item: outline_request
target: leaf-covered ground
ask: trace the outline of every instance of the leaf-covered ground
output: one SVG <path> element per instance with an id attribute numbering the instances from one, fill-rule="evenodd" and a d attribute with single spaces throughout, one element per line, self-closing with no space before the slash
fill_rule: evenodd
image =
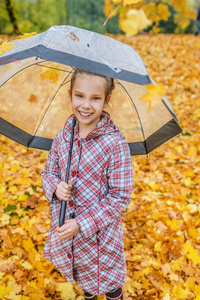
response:
<path id="1" fill-rule="evenodd" d="M 200 37 L 191 35 L 161 35 L 153 36 L 146 35 L 128 38 L 122 36 L 113 36 L 121 41 L 130 44 L 141 56 L 151 77 L 158 83 L 162 83 L 165 88 L 166 95 L 176 114 L 184 134 L 172 139 L 152 152 L 148 157 L 133 157 L 134 179 L 134 185 L 131 202 L 126 211 L 122 215 L 124 233 L 125 255 L 127 263 L 127 279 L 123 288 L 125 300 L 138 299 L 161 299 L 166 300 L 191 299 L 200 300 L 200 151 L 200 103 L 199 99 L 200 91 L 199 87 L 200 69 Z M 42 151 L 27 149 L 0 135 L 0 241 L 1 245 L 0 260 L 0 299 L 26 300 L 51 299 L 59 300 L 70 299 L 84 300 L 82 289 L 76 284 L 74 289 L 49 262 L 42 255 L 43 249 L 49 226 L 48 203 L 42 190 L 40 173 L 45 161 L 47 153 Z M 2 37 L 0 41 L 6 38 Z M 103 299 L 103 296 L 97 298 Z"/>

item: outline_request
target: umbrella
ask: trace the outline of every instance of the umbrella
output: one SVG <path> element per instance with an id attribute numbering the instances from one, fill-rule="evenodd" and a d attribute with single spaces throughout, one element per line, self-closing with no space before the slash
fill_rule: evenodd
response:
<path id="1" fill-rule="evenodd" d="M 68 116 L 72 113 L 67 92 L 74 67 L 114 78 L 116 87 L 108 111 L 115 123 L 124 134 L 130 147 L 131 155 L 146 154 L 181 132 L 177 119 L 169 103 L 165 97 L 149 110 L 149 102 L 141 101 L 142 96 L 147 93 L 146 87 L 151 83 L 155 84 L 148 74 L 143 62 L 137 52 L 130 46 L 106 36 L 71 26 L 53 26 L 45 32 L 23 39 L 13 40 L 9 45 L 11 49 L 3 53 L 0 57 L 0 133 L 28 147 L 49 150 L 56 133 L 62 128 Z"/>
<path id="2" fill-rule="evenodd" d="M 151 83 L 155 84 L 148 74 L 140 56 L 132 47 L 108 37 L 89 31 L 69 26 L 53 26 L 45 32 L 28 38 L 14 41 L 8 44 L 9 50 L 4 52 L 0 57 L 0 133 L 28 147 L 49 150 L 56 133 L 62 128 L 68 116 L 72 114 L 68 92 L 71 77 L 74 67 L 114 78 L 116 87 L 112 96 L 113 100 L 109 104 L 108 111 L 115 123 L 124 134 L 130 147 L 131 155 L 146 154 L 176 135 L 181 132 L 177 119 L 169 103 L 165 97 L 149 110 L 149 103 L 140 100 L 147 93 L 146 87 Z M 66 202 L 62 201 L 61 205 L 59 225 L 63 226 L 65 218 Z M 69 155 L 66 178 L 66 182 L 68 182 L 70 163 L 70 155 Z M 73 144 L 73 131 L 72 134 L 70 152 Z"/>

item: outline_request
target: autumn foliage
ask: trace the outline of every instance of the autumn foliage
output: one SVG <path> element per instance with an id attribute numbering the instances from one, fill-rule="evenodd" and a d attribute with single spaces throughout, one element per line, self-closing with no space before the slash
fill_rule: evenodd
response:
<path id="1" fill-rule="evenodd" d="M 163 0 L 159 1 L 149 0 L 105 0 L 104 10 L 105 14 L 108 18 L 104 24 L 111 18 L 114 14 L 119 13 L 119 26 L 122 31 L 128 36 L 133 36 L 142 31 L 149 26 L 152 26 L 151 32 L 156 33 L 160 32 L 160 21 L 167 21 L 171 15 L 170 6 L 174 11 L 174 23 L 176 24 L 175 33 L 182 33 L 190 25 L 190 21 L 196 19 L 197 13 L 196 9 L 192 8 L 189 0 Z"/>
<path id="2" fill-rule="evenodd" d="M 131 202 L 127 209 L 122 214 L 124 234 L 125 255 L 127 263 L 127 279 L 123 288 L 125 300 L 137 299 L 157 299 L 170 300 L 189 299 L 200 300 L 200 294 L 200 143 L 200 106 L 199 102 L 200 46 L 200 39 L 191 35 L 151 35 L 132 37 L 119 36 L 113 37 L 132 46 L 141 56 L 151 77 L 164 87 L 166 96 L 173 107 L 183 130 L 184 134 L 174 138 L 150 153 L 148 157 L 133 157 L 134 179 L 134 185 Z M 22 300 L 55 299 L 59 300 L 70 299 L 84 300 L 82 289 L 76 283 L 74 289 L 61 275 L 42 255 L 43 249 L 49 226 L 48 203 L 42 190 L 40 173 L 45 163 L 47 153 L 39 150 L 27 149 L 0 135 L 0 241 L 1 245 L 0 262 L 0 299 Z M 103 299 L 103 296 L 97 298 Z"/>

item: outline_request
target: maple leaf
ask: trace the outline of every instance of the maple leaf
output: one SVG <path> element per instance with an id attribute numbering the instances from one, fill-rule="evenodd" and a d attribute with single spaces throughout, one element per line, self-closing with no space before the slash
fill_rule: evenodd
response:
<path id="1" fill-rule="evenodd" d="M 6 249 L 13 249 L 12 239 L 11 234 L 11 230 L 9 226 L 8 227 L 5 237 L 3 241 L 3 244 Z"/>
<path id="2" fill-rule="evenodd" d="M 75 292 L 72 285 L 68 282 L 66 283 L 59 283 L 57 288 L 56 290 L 61 292 L 61 297 L 65 299 L 65 300 L 69 300 L 72 299 L 73 295 L 75 296 Z"/>
<path id="3" fill-rule="evenodd" d="M 164 86 L 163 88 L 162 84 L 155 85 L 151 83 L 150 85 L 146 86 L 147 93 L 142 96 L 141 99 L 144 103 L 148 103 L 149 104 L 148 108 L 148 112 L 149 112 L 163 99 L 165 91 Z"/>
<path id="4" fill-rule="evenodd" d="M 163 300 L 170 300 L 170 296 L 168 292 L 167 295 L 166 293 L 163 297 Z"/>
<path id="5" fill-rule="evenodd" d="M 3 42 L 0 46 L 0 55 L 1 55 L 6 52 L 12 49 L 14 48 L 12 47 L 16 44 L 13 42 L 8 42 L 7 41 Z"/>
<path id="6" fill-rule="evenodd" d="M 29 33 L 25 33 L 24 35 L 17 36 L 17 39 L 25 39 L 37 34 L 37 32 L 33 32 Z"/>
<path id="7" fill-rule="evenodd" d="M 144 11 L 141 9 L 137 10 L 135 9 L 131 9 L 122 17 L 120 17 L 119 25 L 121 30 L 125 32 L 126 36 L 132 36 L 136 35 L 139 31 L 141 31 L 151 24 L 151 21 L 147 19 L 147 18 Z"/>
<path id="8" fill-rule="evenodd" d="M 62 71 L 58 70 L 59 66 L 58 64 L 54 64 L 53 67 L 54 68 L 50 68 L 42 67 L 42 70 L 40 76 L 41 74 L 41 80 L 47 79 L 53 82 L 54 83 L 56 83 L 58 81 L 59 77 L 62 73 Z"/>
<path id="9" fill-rule="evenodd" d="M 12 292 L 12 287 L 7 286 L 7 287 L 0 285 L 0 296 L 2 300 L 2 298 L 5 299 L 4 296 L 9 293 Z"/>
<path id="10" fill-rule="evenodd" d="M 200 263 L 200 256 L 198 250 L 193 247 L 192 246 L 190 241 L 188 240 L 187 240 L 184 245 L 183 250 L 183 251 L 186 255 L 188 259 L 191 259 L 194 265 L 196 265 Z"/>

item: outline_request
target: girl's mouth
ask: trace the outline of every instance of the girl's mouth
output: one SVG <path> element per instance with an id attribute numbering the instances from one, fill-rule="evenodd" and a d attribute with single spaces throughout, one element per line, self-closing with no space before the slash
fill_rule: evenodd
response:
<path id="1" fill-rule="evenodd" d="M 78 111 L 81 116 L 84 117 L 88 117 L 92 115 L 94 113 L 89 113 Z"/>

